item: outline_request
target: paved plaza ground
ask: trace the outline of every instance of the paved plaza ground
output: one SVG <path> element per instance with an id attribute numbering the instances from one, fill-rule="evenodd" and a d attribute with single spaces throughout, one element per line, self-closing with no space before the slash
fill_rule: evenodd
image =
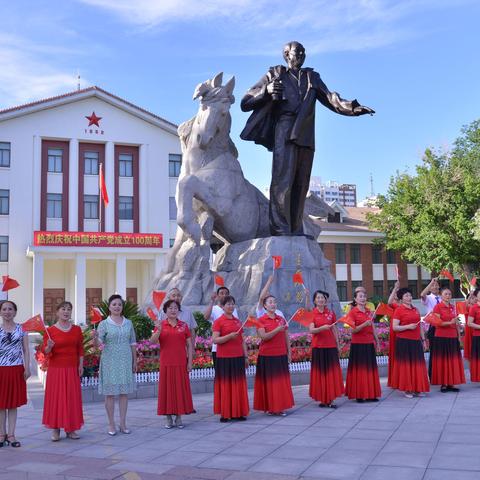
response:
<path id="1" fill-rule="evenodd" d="M 130 435 L 108 436 L 104 409 L 102 403 L 89 403 L 84 406 L 86 424 L 80 432 L 82 438 L 77 441 L 63 438 L 58 444 L 50 442 L 50 432 L 40 426 L 43 396 L 39 382 L 29 381 L 30 400 L 28 405 L 20 409 L 17 435 L 23 444 L 21 448 L 4 447 L 0 449 L 0 480 L 47 479 L 152 479 L 175 480 L 193 479 L 214 480 L 287 480 L 317 478 L 324 479 L 407 480 L 476 480 L 480 478 L 480 387 L 472 384 L 463 386 L 460 393 L 439 393 L 437 386 L 430 395 L 421 399 L 407 399 L 384 386 L 384 396 L 379 403 L 359 404 L 341 398 L 338 410 L 320 409 L 308 396 L 308 386 L 293 387 L 297 406 L 283 419 L 253 412 L 246 422 L 223 424 L 212 413 L 212 394 L 194 395 L 194 403 L 198 413 L 184 418 L 186 429 L 163 429 L 164 417 L 156 417 L 156 399 L 132 400 L 129 405 L 129 425 L 132 430 Z"/>

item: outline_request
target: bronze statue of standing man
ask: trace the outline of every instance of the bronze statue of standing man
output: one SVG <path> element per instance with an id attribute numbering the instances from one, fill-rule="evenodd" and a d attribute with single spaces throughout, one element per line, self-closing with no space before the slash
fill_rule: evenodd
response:
<path id="1" fill-rule="evenodd" d="M 315 103 L 318 99 L 324 106 L 337 113 L 349 116 L 356 116 L 375 113 L 371 108 L 360 105 L 357 100 L 348 101 L 343 99 L 335 92 L 330 92 L 316 71 L 310 68 L 302 68 L 306 56 L 304 46 L 298 42 L 291 42 L 285 45 L 283 55 L 288 67 L 280 65 L 271 68 L 246 94 L 242 100 L 241 107 L 244 112 L 253 111 L 241 135 L 241 139 L 253 141 L 266 147 L 269 151 L 273 151 L 272 176 L 270 191 L 270 208 L 269 215 L 271 235 L 303 235 L 303 215 L 305 199 L 308 192 L 315 147 L 314 142 Z"/>

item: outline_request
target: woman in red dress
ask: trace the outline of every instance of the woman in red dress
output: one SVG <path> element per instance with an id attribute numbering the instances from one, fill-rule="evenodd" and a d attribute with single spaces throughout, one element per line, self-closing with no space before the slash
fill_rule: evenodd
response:
<path id="1" fill-rule="evenodd" d="M 390 387 L 404 392 L 405 397 L 412 398 L 415 396 L 424 396 L 424 392 L 429 392 L 429 384 L 424 355 L 424 344 L 425 340 L 424 333 L 420 326 L 421 317 L 419 312 L 412 304 L 412 293 L 410 289 L 406 288 L 400 288 L 397 292 L 397 297 L 401 304 L 397 306 L 393 315 L 393 329 L 396 335 L 395 344 L 395 352 L 394 363 Z"/>
<path id="2" fill-rule="evenodd" d="M 441 302 L 434 306 L 433 313 L 440 317 L 442 324 L 435 329 L 434 346 L 432 364 L 432 372 L 431 385 L 441 385 L 441 392 L 445 393 L 449 391 L 456 392 L 460 390 L 454 385 L 465 383 L 465 376 L 459 341 L 460 332 L 457 315 L 454 306 L 451 302 L 452 294 L 450 288 L 443 288 L 441 291 Z"/>
<path id="3" fill-rule="evenodd" d="M 49 327 L 44 335 L 43 351 L 48 357 L 48 365 L 42 423 L 48 428 L 53 429 L 51 440 L 55 442 L 60 439 L 60 429 L 64 428 L 67 438 L 76 439 L 80 438 L 76 431 L 80 429 L 84 422 L 83 416 L 81 386 L 80 380 L 83 373 L 83 359 L 84 355 L 82 331 L 80 327 L 71 323 L 72 306 L 71 302 L 66 301 L 59 304 L 56 309 L 57 322 L 53 326 Z"/>
<path id="4" fill-rule="evenodd" d="M 470 361 L 471 356 L 472 342 L 473 332 L 471 328 L 468 323 L 468 319 L 470 315 L 470 310 L 477 302 L 476 296 L 472 291 L 467 298 L 465 304 L 465 324 L 464 345 L 464 349 L 463 354 L 464 358 Z"/>
<path id="5" fill-rule="evenodd" d="M 212 338 L 214 343 L 218 345 L 215 369 L 214 394 L 214 414 L 221 414 L 220 422 L 227 422 L 232 419 L 245 420 L 249 412 L 248 394 L 245 369 L 248 365 L 248 356 L 245 342 L 243 338 L 243 330 L 241 322 L 233 314 L 235 307 L 235 299 L 229 295 L 220 302 L 225 313 L 215 321 L 212 328 L 213 332 Z"/>
<path id="6" fill-rule="evenodd" d="M 285 410 L 291 408 L 294 404 L 294 400 L 291 385 L 289 366 L 291 357 L 288 330 L 288 326 L 284 318 L 276 313 L 277 307 L 275 297 L 269 295 L 263 299 L 263 307 L 267 313 L 261 316 L 258 321 L 261 326 L 257 326 L 257 333 L 261 340 L 257 362 L 254 390 L 254 409 L 266 412 L 271 415 L 286 416 Z"/>
<path id="7" fill-rule="evenodd" d="M 17 305 L 11 301 L 2 301 L 0 305 L 0 315 L 3 321 L 0 331 L 0 448 L 7 444 L 13 447 L 21 447 L 20 443 L 15 436 L 15 431 L 17 416 L 17 408 L 27 403 L 26 382 L 30 375 L 29 364 L 30 360 L 29 353 L 28 336 L 14 320 L 17 312 Z M 7 427 L 7 417 L 8 419 L 8 430 Z"/>
<path id="8" fill-rule="evenodd" d="M 336 404 L 332 401 L 344 393 L 344 386 L 342 372 L 340 365 L 338 350 L 339 352 L 338 332 L 335 324 L 336 320 L 335 313 L 326 307 L 329 295 L 326 291 L 317 290 L 313 296 L 314 312 L 314 317 L 313 321 L 310 325 L 309 330 L 312 335 L 312 357 L 311 364 L 309 396 L 315 400 L 320 402 L 319 407 L 337 408 Z"/>
<path id="9" fill-rule="evenodd" d="M 185 427 L 180 416 L 193 413 L 193 406 L 189 375 L 192 368 L 192 345 L 189 340 L 191 336 L 189 329 L 186 323 L 178 319 L 180 304 L 174 300 L 168 300 L 163 306 L 163 310 L 168 319 L 157 322 L 157 327 L 151 338 L 151 342 L 158 342 L 160 346 L 158 403 L 157 410 L 157 415 L 166 415 L 167 421 L 165 428 L 170 429 L 175 426 L 181 429 Z M 176 415 L 174 424 L 172 415 Z"/>
<path id="10" fill-rule="evenodd" d="M 355 326 L 352 330 L 352 336 L 346 380 L 345 392 L 349 399 L 355 399 L 360 403 L 367 401 L 377 401 L 381 394 L 381 390 L 376 359 L 376 345 L 378 345 L 378 341 L 373 323 L 373 312 L 366 307 L 367 300 L 367 296 L 364 291 L 360 290 L 355 292 L 353 307 L 348 314 L 350 318 L 354 322 Z"/>
<path id="11" fill-rule="evenodd" d="M 476 288 L 471 297 L 475 299 L 477 303 L 470 307 L 468 311 L 467 323 L 472 336 L 470 358 L 470 378 L 471 382 L 480 382 L 480 288 Z"/>

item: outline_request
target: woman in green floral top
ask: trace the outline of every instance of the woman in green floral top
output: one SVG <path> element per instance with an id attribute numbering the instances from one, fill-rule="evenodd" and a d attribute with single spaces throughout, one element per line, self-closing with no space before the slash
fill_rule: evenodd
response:
<path id="1" fill-rule="evenodd" d="M 123 310 L 124 302 L 121 296 L 115 294 L 110 297 L 108 301 L 110 316 L 100 323 L 94 336 L 96 343 L 104 344 L 100 360 L 99 379 L 99 393 L 105 395 L 105 406 L 109 423 L 109 435 L 115 436 L 117 432 L 114 419 L 115 395 L 119 395 L 119 402 L 120 422 L 119 429 L 121 433 L 129 434 L 130 430 L 126 427 L 126 418 L 128 403 L 128 394 L 135 390 L 135 375 L 137 364 L 135 344 L 136 340 L 132 322 L 123 316 Z"/>

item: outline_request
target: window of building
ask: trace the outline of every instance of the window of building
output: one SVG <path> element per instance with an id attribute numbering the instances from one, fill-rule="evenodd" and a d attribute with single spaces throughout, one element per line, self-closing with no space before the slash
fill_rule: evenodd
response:
<path id="1" fill-rule="evenodd" d="M 173 247 L 175 242 L 175 239 L 174 238 L 170 238 L 170 243 L 169 241 L 170 247 Z"/>
<path id="2" fill-rule="evenodd" d="M 47 218 L 62 218 L 62 194 L 47 194 Z"/>
<path id="3" fill-rule="evenodd" d="M 335 244 L 335 260 L 336 264 L 346 264 L 346 245 L 344 244 Z"/>
<path id="4" fill-rule="evenodd" d="M 380 245 L 372 245 L 372 263 L 377 264 L 381 264 L 383 263 L 382 258 L 382 253 L 383 247 Z"/>
<path id="5" fill-rule="evenodd" d="M 0 167 L 10 167 L 10 163 L 11 145 L 9 142 L 0 142 Z"/>
<path id="6" fill-rule="evenodd" d="M 415 280 L 411 280 L 409 281 L 408 282 L 408 287 L 412 292 L 413 299 L 418 298 L 418 294 L 417 281 Z"/>
<path id="7" fill-rule="evenodd" d="M 169 177 L 179 177 L 181 168 L 182 160 L 182 155 L 178 154 L 169 154 Z"/>
<path id="8" fill-rule="evenodd" d="M 358 244 L 351 244 L 350 247 L 350 263 L 353 264 L 361 264 L 361 246 Z"/>
<path id="9" fill-rule="evenodd" d="M 133 177 L 133 155 L 131 154 L 119 154 L 119 176 L 122 177 Z"/>
<path id="10" fill-rule="evenodd" d="M 7 262 L 8 260 L 8 236 L 0 236 L 0 262 Z"/>
<path id="11" fill-rule="evenodd" d="M 98 195 L 84 195 L 84 219 L 99 219 L 99 199 Z"/>
<path id="12" fill-rule="evenodd" d="M 99 175 L 99 152 L 90 152 L 86 151 L 84 154 L 84 175 Z"/>
<path id="13" fill-rule="evenodd" d="M 383 297 L 383 280 L 374 280 L 373 283 L 373 296 L 376 297 Z"/>
<path id="14" fill-rule="evenodd" d="M 9 190 L 6 190 L 0 189 L 0 215 L 8 215 L 9 213 Z"/>
<path id="15" fill-rule="evenodd" d="M 48 172 L 55 173 L 62 173 L 62 166 L 63 150 L 59 148 L 48 148 Z"/>
<path id="16" fill-rule="evenodd" d="M 175 197 L 169 197 L 169 219 L 172 220 L 176 220 L 177 218 L 177 206 L 176 204 Z"/>
<path id="17" fill-rule="evenodd" d="M 119 196 L 119 219 L 122 220 L 133 220 L 133 197 L 129 196 Z"/>
<path id="18" fill-rule="evenodd" d="M 347 295 L 347 282 L 345 281 L 337 281 L 336 283 L 337 287 L 337 291 L 339 299 L 339 301 L 343 301 L 343 302 L 348 300 Z"/>
<path id="19" fill-rule="evenodd" d="M 452 295 L 453 293 L 453 298 L 461 298 L 463 297 L 460 286 L 460 281 L 459 279 L 455 279 L 454 281 L 453 290 Z"/>
<path id="20" fill-rule="evenodd" d="M 387 283 L 388 294 L 390 295 L 395 285 L 396 281 L 394 280 L 388 280 Z"/>
<path id="21" fill-rule="evenodd" d="M 396 264 L 396 256 L 395 251 L 391 250 L 386 250 L 386 263 L 389 264 Z"/>

